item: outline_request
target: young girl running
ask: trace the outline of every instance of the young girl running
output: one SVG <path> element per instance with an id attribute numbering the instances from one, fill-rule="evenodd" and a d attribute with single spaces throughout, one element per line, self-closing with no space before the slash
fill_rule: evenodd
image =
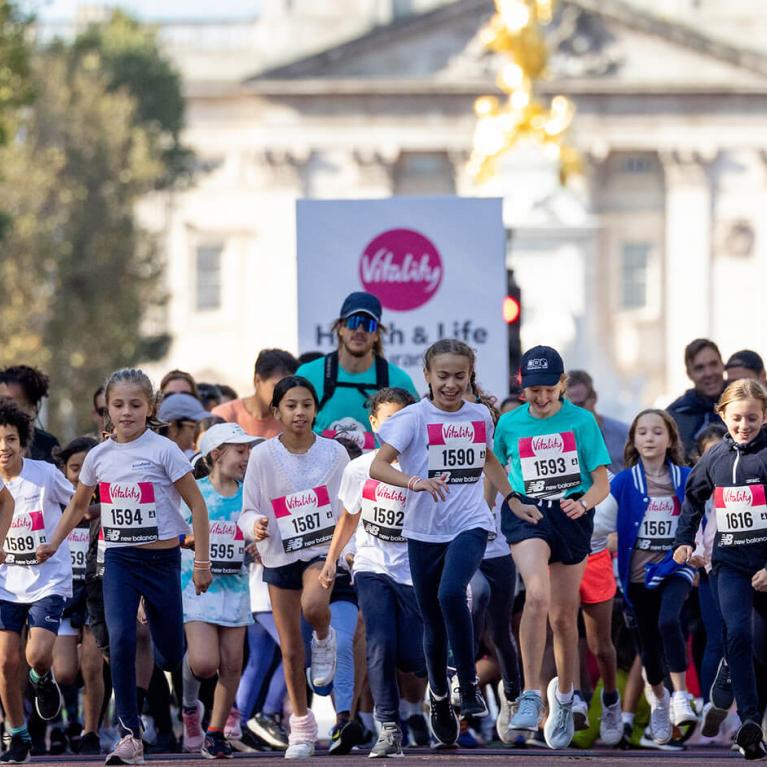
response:
<path id="1" fill-rule="evenodd" d="M 648 686 L 645 693 L 651 708 L 650 729 L 653 739 L 661 745 L 672 739 L 673 727 L 697 723 L 686 687 L 687 653 L 681 622 L 681 612 L 691 588 L 695 573 L 691 567 L 674 566 L 670 559 L 689 469 L 683 465 L 684 454 L 676 423 L 665 411 L 650 409 L 639 413 L 630 425 L 624 458 L 626 468 L 612 479 L 608 498 L 598 508 L 595 523 L 595 536 L 618 532 L 618 571 L 625 602 L 635 617 L 645 678 Z M 671 697 L 663 684 L 668 670 L 674 691 Z"/>
<path id="2" fill-rule="evenodd" d="M 513 502 L 530 511 L 528 520 L 510 512 L 515 508 L 501 510 L 503 530 L 526 588 L 526 600 L 520 628 L 520 639 L 525 687 L 509 726 L 514 730 L 537 731 L 543 708 L 541 679 L 548 618 L 552 627 L 557 675 L 547 687 L 549 711 L 543 734 L 550 748 L 567 748 L 574 733 L 572 707 L 579 666 L 577 619 L 580 597 L 579 590 L 592 539 L 594 506 L 605 498 L 609 490 L 607 471 L 610 459 L 594 415 L 564 399 L 567 381 L 561 356 L 551 347 L 537 346 L 522 355 L 521 378 L 526 404 L 500 417 L 494 442 L 499 459 L 510 467 L 510 478 L 516 497 Z"/>
<path id="3" fill-rule="evenodd" d="M 61 709 L 61 693 L 52 673 L 53 650 L 66 598 L 72 597 L 72 569 L 67 545 L 45 564 L 38 563 L 35 554 L 38 545 L 44 543 L 60 519 L 62 506 L 68 503 L 73 493 L 73 487 L 53 464 L 22 457 L 32 438 L 33 425 L 29 416 L 7 398 L 0 401 L 0 478 L 14 500 L 14 504 L 5 503 L 0 524 L 0 544 L 3 563 L 0 567 L 0 699 L 4 711 L 6 732 L 10 735 L 10 746 L 0 757 L 0 763 L 28 762 L 32 744 L 25 719 L 23 698 L 27 675 L 23 670 L 22 657 L 26 657 L 35 708 L 41 719 L 53 720 Z M 22 643 L 22 634 L 28 625 L 26 647 Z"/>
<path id="4" fill-rule="evenodd" d="M 401 533 L 405 515 L 406 493 L 401 488 L 369 479 L 369 470 L 376 453 L 371 451 L 350 462 L 344 472 L 339 495 L 344 510 L 336 528 L 325 565 L 318 578 L 325 590 L 332 587 L 336 574 L 335 563 L 356 530 L 356 551 L 353 567 L 353 575 L 364 620 L 368 679 L 375 704 L 375 717 L 382 724 L 379 739 L 370 752 L 370 758 L 402 756 L 402 732 L 399 719 L 400 695 L 397 680 L 397 670 L 424 673 L 421 623 L 411 579 L 406 540 Z M 398 388 L 385 388 L 374 394 L 369 403 L 369 420 L 374 433 L 393 415 L 416 401 L 408 391 Z"/>
<path id="5" fill-rule="evenodd" d="M 211 569 L 215 578 L 205 594 L 197 594 L 193 583 L 194 555 L 189 549 L 182 553 L 181 579 L 187 647 L 183 665 L 183 687 L 182 718 L 184 725 L 184 750 L 200 752 L 208 758 L 229 758 L 234 753 L 224 734 L 226 721 L 234 701 L 241 672 L 246 628 L 252 621 L 247 570 L 244 565 L 245 546 L 242 532 L 236 524 L 242 509 L 242 485 L 251 446 L 258 439 L 248 436 L 238 424 L 216 424 L 204 433 L 200 446 L 202 457 L 210 470 L 210 475 L 196 481 L 208 508 L 210 541 Z M 201 679 L 217 675 L 212 713 L 206 735 L 201 738 L 202 705 L 198 699 Z M 195 549 L 194 541 L 187 537 L 184 546 Z"/>
<path id="6" fill-rule="evenodd" d="M 238 523 L 246 538 L 255 540 L 264 566 L 263 577 L 269 588 L 273 613 L 279 635 L 285 676 L 291 707 L 289 746 L 285 754 L 286 759 L 313 756 L 318 724 L 307 704 L 301 619 L 302 613 L 314 630 L 311 642 L 311 676 L 314 687 L 327 686 L 334 677 L 336 647 L 334 630 L 330 627 L 329 592 L 320 586 L 317 576 L 322 567 L 340 510 L 338 494 L 342 473 L 348 462 L 346 450 L 338 442 L 315 435 L 312 429 L 319 405 L 315 390 L 307 379 L 299 376 L 288 376 L 275 385 L 272 403 L 273 410 L 283 427 L 283 433 L 260 444 L 251 453 L 244 481 L 243 512 Z"/>
<path id="7" fill-rule="evenodd" d="M 79 484 L 51 538 L 37 549 L 38 562 L 57 556 L 57 549 L 86 512 L 95 488 L 99 487 L 102 526 L 106 545 L 103 587 L 105 613 L 109 631 L 110 664 L 118 718 L 123 736 L 105 762 L 109 764 L 142 764 L 143 748 L 136 694 L 136 616 L 142 598 L 154 645 L 157 665 L 167 671 L 179 666 L 183 655 L 183 614 L 180 581 L 179 537 L 189 531 L 180 509 L 181 498 L 191 510 L 195 541 L 194 582 L 197 591 L 204 592 L 211 582 L 211 567 L 208 552 L 208 519 L 204 500 L 192 476 L 191 466 L 176 444 L 152 431 L 154 394 L 150 380 L 141 370 L 124 368 L 111 374 L 104 387 L 112 436 L 89 452 L 82 467 Z"/>
<path id="8" fill-rule="evenodd" d="M 459 725 L 451 703 L 447 672 L 448 640 L 453 653 L 460 687 L 461 717 L 484 716 L 488 710 L 476 682 L 473 630 L 467 599 L 467 586 L 481 564 L 489 534 L 495 531 L 494 519 L 483 492 L 482 472 L 505 497 L 511 492 L 508 480 L 492 449 L 493 420 L 486 406 L 464 401 L 464 395 L 475 381 L 475 354 L 465 343 L 445 338 L 426 350 L 424 375 L 429 388 L 429 396 L 391 416 L 378 430 L 382 444 L 370 467 L 371 479 L 409 490 L 401 535 L 408 540 L 408 555 L 415 594 L 424 623 L 424 653 L 428 672 L 431 731 L 439 744 L 452 745 L 459 736 Z M 398 460 L 400 470 L 391 465 Z"/>
<path id="9" fill-rule="evenodd" d="M 688 562 L 693 555 L 695 534 L 705 512 L 706 501 L 713 496 L 717 527 L 712 553 L 711 585 L 725 626 L 725 653 L 731 676 L 737 709 L 742 724 L 735 737 L 736 744 L 747 760 L 767 758 L 763 741 L 753 656 L 752 611 L 767 620 L 767 503 L 765 489 L 767 482 L 767 390 L 755 380 L 740 380 L 728 385 L 719 400 L 717 411 L 728 430 L 725 439 L 706 453 L 692 470 L 687 484 L 684 503 L 676 534 L 674 559 L 679 563 Z"/>

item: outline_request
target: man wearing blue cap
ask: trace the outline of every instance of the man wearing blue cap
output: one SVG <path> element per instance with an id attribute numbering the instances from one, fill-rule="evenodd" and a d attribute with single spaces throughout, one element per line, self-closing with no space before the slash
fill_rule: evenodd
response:
<path id="1" fill-rule="evenodd" d="M 384 358 L 381 334 L 381 321 L 382 307 L 377 297 L 367 292 L 353 292 L 344 300 L 339 317 L 331 327 L 338 339 L 338 349 L 323 357 L 303 365 L 298 369 L 297 374 L 306 377 L 314 386 L 320 400 L 320 407 L 314 430 L 326 437 L 344 436 L 355 440 L 363 450 L 374 449 L 375 443 L 369 422 L 366 401 L 375 392 L 388 386 L 401 387 L 418 397 L 412 381 L 407 373 Z"/>

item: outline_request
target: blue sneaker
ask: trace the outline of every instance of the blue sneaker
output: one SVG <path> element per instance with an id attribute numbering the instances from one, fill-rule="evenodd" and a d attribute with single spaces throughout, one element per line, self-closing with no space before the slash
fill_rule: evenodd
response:
<path id="1" fill-rule="evenodd" d="M 560 703 L 557 697 L 558 685 L 558 678 L 554 677 L 549 684 L 547 690 L 547 696 L 549 712 L 544 728 L 544 737 L 547 745 L 552 749 L 563 749 L 568 747 L 572 740 L 574 733 L 573 704 L 574 696 L 569 703 L 565 704 Z"/>
<path id="2" fill-rule="evenodd" d="M 517 700 L 517 709 L 510 720 L 509 727 L 510 730 L 520 730 L 536 732 L 538 729 L 543 710 L 543 703 L 539 694 L 531 691 L 525 691 Z"/>

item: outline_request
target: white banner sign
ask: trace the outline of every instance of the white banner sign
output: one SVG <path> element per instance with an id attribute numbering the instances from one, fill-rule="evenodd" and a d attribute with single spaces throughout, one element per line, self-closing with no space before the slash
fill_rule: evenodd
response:
<path id="1" fill-rule="evenodd" d="M 429 345 L 443 337 L 456 338 L 469 344 L 478 354 L 477 380 L 485 390 L 501 398 L 506 397 L 508 377 L 507 328 L 501 312 L 506 293 L 505 240 L 501 199 L 444 197 L 434 198 L 398 197 L 378 200 L 300 200 L 297 205 L 298 288 L 298 327 L 300 352 L 319 350 L 326 354 L 337 346 L 330 329 L 347 294 L 362 289 L 375 294 L 382 302 L 385 357 L 410 373 L 418 391 L 423 391 L 423 353 Z"/>

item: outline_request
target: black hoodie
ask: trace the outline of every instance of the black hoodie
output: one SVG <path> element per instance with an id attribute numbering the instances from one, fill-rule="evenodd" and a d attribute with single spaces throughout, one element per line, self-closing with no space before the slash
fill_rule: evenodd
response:
<path id="1" fill-rule="evenodd" d="M 668 406 L 667 411 L 676 421 L 685 450 L 685 454 L 689 459 L 695 448 L 695 442 L 700 432 L 712 423 L 723 424 L 714 409 L 719 397 L 712 399 L 705 397 L 694 389 L 689 389 L 680 397 Z"/>
<path id="2" fill-rule="evenodd" d="M 763 429 L 756 438 L 746 445 L 738 445 L 728 433 L 722 442 L 710 449 L 701 459 L 689 475 L 685 490 L 685 497 L 673 548 L 683 545 L 693 546 L 697 529 L 704 514 L 706 501 L 713 495 L 717 524 L 717 529 L 712 556 L 712 566 L 724 563 L 751 576 L 767 564 L 767 500 L 765 496 L 767 481 L 767 432 Z"/>

